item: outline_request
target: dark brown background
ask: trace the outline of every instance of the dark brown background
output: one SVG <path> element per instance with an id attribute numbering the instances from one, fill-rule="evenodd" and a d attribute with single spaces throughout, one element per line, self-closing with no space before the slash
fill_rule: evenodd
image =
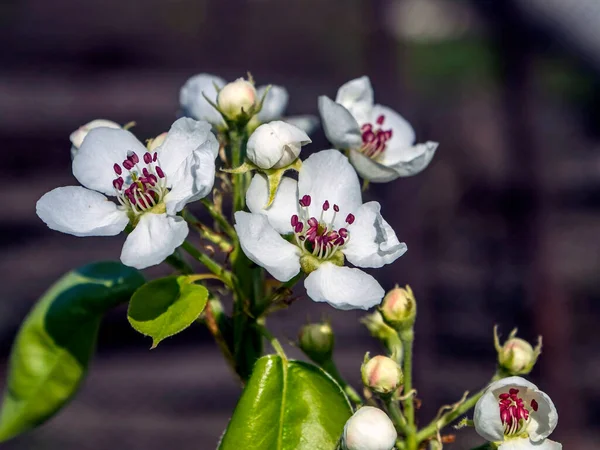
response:
<path id="1" fill-rule="evenodd" d="M 384 214 L 410 249 L 404 257 L 376 274 L 387 289 L 396 282 L 412 284 L 418 299 L 416 381 L 424 405 L 419 413 L 422 423 L 431 418 L 440 403 L 457 401 L 464 390 L 483 386 L 494 369 L 492 326 L 498 322 L 505 334 L 516 325 L 527 339 L 544 334 L 545 351 L 531 379 L 554 398 L 561 416 L 555 436 L 568 450 L 596 448 L 600 410 L 600 358 L 598 354 L 600 215 L 600 161 L 598 134 L 598 59 L 596 31 L 600 16 L 593 3 L 582 0 L 545 1 L 389 0 L 131 0 L 4 0 L 0 6 L 0 174 L 0 280 L 0 374 L 5 374 L 5 362 L 16 328 L 38 296 L 63 272 L 88 262 L 118 257 L 122 238 L 76 238 L 51 231 L 35 216 L 35 202 L 46 190 L 76 182 L 70 173 L 69 132 L 98 116 L 120 122 L 137 121 L 136 134 L 145 139 L 166 130 L 176 117 L 179 88 L 192 73 L 209 72 L 231 79 L 251 70 L 259 84 L 273 82 L 289 88 L 291 113 L 316 113 L 318 94 L 334 95 L 339 84 L 365 73 L 371 77 L 378 102 L 392 106 L 413 123 L 421 140 L 437 140 L 442 144 L 430 168 L 416 177 L 373 187 L 366 196 L 382 201 Z M 240 392 L 207 334 L 199 325 L 148 351 L 149 342 L 128 328 L 124 309 L 111 313 L 103 325 L 97 357 L 80 395 L 50 423 L 1 447 L 10 450 L 213 449 Z M 330 315 L 337 333 L 338 361 L 343 372 L 356 386 L 363 352 L 378 348 L 357 321 L 361 313 L 341 313 L 303 299 L 270 321 L 282 339 L 293 339 L 306 316 Z M 470 430 L 451 448 L 466 449 L 482 441 Z M 327 147 L 320 130 L 308 152 Z M 568 2 L 574 8 L 558 11 Z"/>

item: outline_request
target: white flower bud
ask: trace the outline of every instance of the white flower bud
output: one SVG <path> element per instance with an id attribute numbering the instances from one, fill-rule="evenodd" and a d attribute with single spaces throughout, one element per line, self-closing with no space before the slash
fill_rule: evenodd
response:
<path id="1" fill-rule="evenodd" d="M 342 440 L 342 448 L 345 450 L 390 450 L 394 448 L 397 437 L 397 433 L 393 424 L 389 417 L 381 410 L 377 408 L 368 406 L 364 406 L 357 411 L 345 424 Z"/>
<path id="2" fill-rule="evenodd" d="M 397 286 L 387 293 L 380 308 L 382 315 L 387 323 L 399 331 L 412 327 L 416 318 L 416 302 L 411 289 L 408 285 L 405 289 Z"/>
<path id="3" fill-rule="evenodd" d="M 108 120 L 100 119 L 96 119 L 80 127 L 72 133 L 71 132 L 70 138 L 71 144 L 72 142 L 71 154 L 73 158 L 89 132 L 90 131 L 95 128 L 105 127 L 118 129 L 122 127 L 120 125 L 114 122 Z"/>
<path id="4" fill-rule="evenodd" d="M 494 327 L 494 343 L 498 356 L 498 361 L 500 368 L 508 374 L 513 375 L 524 375 L 530 373 L 537 361 L 542 349 L 542 340 L 540 335 L 538 342 L 535 348 L 528 342 L 520 338 L 516 337 L 517 332 L 516 328 L 511 332 L 507 341 L 501 345 L 497 327 Z"/>
<path id="5" fill-rule="evenodd" d="M 367 361 L 363 364 L 361 369 L 362 375 L 362 380 L 364 385 L 377 393 L 386 395 L 392 393 L 397 390 L 403 381 L 403 374 L 399 365 L 391 358 L 384 356 L 378 355 Z"/>
<path id="6" fill-rule="evenodd" d="M 297 159 L 300 153 L 302 146 L 311 142 L 311 140 L 305 132 L 294 126 L 282 121 L 274 121 L 259 126 L 250 137 L 247 144 L 247 156 L 249 160 L 257 166 L 263 169 L 278 169 L 289 165 Z"/>
<path id="7" fill-rule="evenodd" d="M 235 120 L 243 113 L 248 114 L 253 111 L 257 104 L 257 93 L 253 84 L 242 78 L 240 78 L 235 81 L 227 84 L 220 90 L 217 99 L 217 103 L 219 108 L 224 115 L 231 120 Z"/>

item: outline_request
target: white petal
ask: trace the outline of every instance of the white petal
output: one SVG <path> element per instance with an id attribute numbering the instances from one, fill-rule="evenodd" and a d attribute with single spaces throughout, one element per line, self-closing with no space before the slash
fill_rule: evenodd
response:
<path id="1" fill-rule="evenodd" d="M 173 123 L 163 143 L 156 150 L 160 166 L 167 176 L 167 181 L 171 182 L 170 178 L 179 168 L 186 158 L 190 157 L 192 153 L 202 146 L 202 149 L 210 151 L 214 160 L 218 153 L 218 144 L 216 140 L 209 138 L 212 136 L 210 124 L 204 121 L 198 121 L 188 118 L 181 118 Z"/>
<path id="2" fill-rule="evenodd" d="M 528 450 L 539 449 L 539 447 L 535 446 L 526 438 L 514 438 L 506 441 L 501 444 L 498 449 L 501 450 Z"/>
<path id="3" fill-rule="evenodd" d="M 392 130 L 392 137 L 387 143 L 386 153 L 388 153 L 390 148 L 392 149 L 390 156 L 390 163 L 395 161 L 394 149 L 398 148 L 401 149 L 412 146 L 414 143 L 416 138 L 414 130 L 410 123 L 399 114 L 390 108 L 380 105 L 375 105 L 372 110 L 369 122 L 375 124 L 378 117 L 383 116 L 384 120 L 383 125 L 380 127 L 385 130 Z"/>
<path id="4" fill-rule="evenodd" d="M 354 117 L 361 124 L 368 121 L 373 107 L 373 90 L 368 76 L 364 76 L 350 81 L 341 86 L 337 92 L 336 101 L 347 109 Z"/>
<path id="5" fill-rule="evenodd" d="M 258 120 L 262 123 L 269 122 L 281 118 L 287 106 L 289 97 L 287 90 L 280 86 L 276 85 L 272 85 L 265 99 L 261 110 L 257 115 Z M 257 98 L 261 101 L 267 86 L 262 86 L 257 89 Z"/>
<path id="6" fill-rule="evenodd" d="M 511 377 L 507 377 L 494 382 L 489 385 L 488 390 L 493 391 L 499 393 L 506 391 L 511 387 L 520 388 L 525 388 L 531 390 L 538 390 L 537 386 L 529 381 L 521 377 L 517 376 L 513 376 Z"/>
<path id="7" fill-rule="evenodd" d="M 555 406 L 549 396 L 545 393 L 535 389 L 532 393 L 531 391 L 525 400 L 530 411 L 531 420 L 527 428 L 530 438 L 534 442 L 539 442 L 544 440 L 553 432 L 557 425 L 558 421 L 558 414 Z M 538 405 L 538 410 L 534 411 L 529 407 L 532 398 L 536 400 Z"/>
<path id="8" fill-rule="evenodd" d="M 175 172 L 170 174 L 167 178 L 167 182 L 171 189 L 165 198 L 167 213 L 172 215 L 182 210 L 187 204 L 205 197 L 210 193 L 214 184 L 215 174 L 215 163 L 214 148 L 219 146 L 216 137 L 209 132 L 207 140 L 198 146 L 184 161 Z"/>
<path id="9" fill-rule="evenodd" d="M 185 240 L 189 231 L 187 223 L 180 217 L 169 216 L 166 214 L 159 214 L 147 213 L 142 215 L 134 230 L 128 236 L 123 247 L 121 255 L 121 260 L 124 264 L 138 269 L 142 269 L 148 267 L 159 264 L 174 252 Z"/>
<path id="10" fill-rule="evenodd" d="M 429 141 L 423 144 L 420 144 L 404 149 L 401 156 L 405 159 L 389 166 L 390 167 L 397 172 L 400 177 L 406 177 L 418 174 L 426 168 L 433 158 L 438 147 L 438 143 Z"/>
<path id="11" fill-rule="evenodd" d="M 113 167 L 115 163 L 121 165 L 126 158 L 129 150 L 135 152 L 141 160 L 146 150 L 145 146 L 130 132 L 122 129 L 113 129 L 104 127 L 91 130 L 86 137 L 74 158 L 72 166 L 73 174 L 81 184 L 90 189 L 109 195 L 116 195 L 112 182 L 117 176 L 114 171 Z"/>
<path id="12" fill-rule="evenodd" d="M 247 145 L 247 153 L 248 159 L 262 169 L 281 168 L 290 164 L 298 158 L 302 146 L 312 142 L 307 134 L 299 128 L 282 121 L 273 121 L 259 126 L 252 134 L 249 139 Z"/>
<path id="13" fill-rule="evenodd" d="M 544 440 L 533 444 L 532 448 L 536 450 L 562 450 L 562 444 L 556 442 L 549 439 Z"/>
<path id="14" fill-rule="evenodd" d="M 500 416 L 500 412 L 498 400 L 494 393 L 490 386 L 478 401 L 475 407 L 473 420 L 476 432 L 482 437 L 488 441 L 493 442 L 498 442 L 504 440 L 504 430 Z"/>
<path id="15" fill-rule="evenodd" d="M 311 115 L 300 115 L 296 116 L 287 116 L 282 119 L 284 121 L 299 128 L 308 134 L 313 133 L 315 129 L 319 124 L 319 120 L 317 116 Z"/>
<path id="16" fill-rule="evenodd" d="M 237 231 L 242 249 L 250 260 L 264 268 L 276 279 L 283 282 L 290 280 L 300 271 L 300 264 L 299 260 L 300 250 L 294 245 L 282 238 L 279 234 L 270 224 L 266 216 L 238 211 L 235 215 L 235 230 Z"/>
<path id="17" fill-rule="evenodd" d="M 333 146 L 339 149 L 346 149 L 359 148 L 362 144 L 362 137 L 359 124 L 349 111 L 341 105 L 334 102 L 326 96 L 319 96 L 318 105 L 324 131 L 326 136 Z"/>
<path id="18" fill-rule="evenodd" d="M 366 268 L 377 268 L 393 262 L 407 251 L 406 243 L 400 243 L 393 229 L 382 217 L 380 213 L 381 206 L 378 202 L 372 201 L 364 204 L 356 211 L 354 223 L 348 227 L 350 238 L 343 250 L 345 257 L 355 266 Z"/>
<path id="19" fill-rule="evenodd" d="M 322 210 L 323 203 L 328 200 L 331 206 L 327 214 L 333 214 L 333 205 L 339 205 L 340 211 L 336 217 L 336 228 L 343 226 L 348 213 L 356 214 L 358 208 L 362 205 L 361 188 L 356 172 L 343 154 L 336 150 L 325 150 L 311 155 L 304 161 L 300 171 L 298 185 L 300 198 L 305 195 L 310 195 L 312 200 L 309 210 L 312 216 L 319 218 Z M 331 216 L 325 215 L 323 219 L 328 220 Z"/>
<path id="20" fill-rule="evenodd" d="M 358 309 L 366 310 L 382 302 L 385 292 L 375 278 L 359 269 L 339 266 L 326 262 L 321 265 L 317 270 L 309 274 L 305 281 L 305 287 L 310 298 L 317 302 L 326 302 L 335 308 L 343 310 Z"/>
<path id="21" fill-rule="evenodd" d="M 101 194 L 82 187 L 69 186 L 56 188 L 42 196 L 36 204 L 36 213 L 51 229 L 77 236 L 110 236 L 118 234 L 126 227 L 129 221 L 126 212 L 118 208 L 117 205 Z"/>
<path id="22" fill-rule="evenodd" d="M 400 174 L 395 170 L 380 163 L 373 159 L 366 156 L 357 150 L 350 150 L 349 155 L 350 161 L 360 176 L 365 179 L 375 183 L 382 183 L 392 181 L 400 177 Z"/>
<path id="23" fill-rule="evenodd" d="M 196 119 L 200 119 L 205 120 L 214 125 L 219 125 L 223 123 L 223 119 L 220 113 L 209 104 L 204 97 L 203 93 L 215 104 L 217 100 L 217 93 L 215 84 L 221 89 L 226 83 L 222 78 L 212 75 L 202 73 L 189 78 L 180 91 L 180 104 L 186 114 Z"/>
<path id="24" fill-rule="evenodd" d="M 96 119 L 78 128 L 78 129 L 71 133 L 70 138 L 71 144 L 77 149 L 80 147 L 84 139 L 91 130 L 96 128 L 105 127 L 116 129 L 121 128 L 121 126 L 113 121 L 102 119 Z"/>
<path id="25" fill-rule="evenodd" d="M 288 177 L 282 177 L 275 199 L 270 207 L 264 210 L 264 208 L 268 200 L 268 186 L 266 177 L 261 174 L 256 174 L 253 178 L 246 194 L 246 199 L 247 205 L 250 211 L 255 214 L 262 214 L 267 217 L 272 227 L 280 234 L 287 234 L 292 232 L 291 218 L 294 214 L 298 214 L 298 185 L 296 180 Z"/>

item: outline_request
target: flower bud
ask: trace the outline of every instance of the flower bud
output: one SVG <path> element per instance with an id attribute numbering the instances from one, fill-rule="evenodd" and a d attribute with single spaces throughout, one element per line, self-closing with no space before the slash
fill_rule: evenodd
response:
<path id="1" fill-rule="evenodd" d="M 108 120 L 100 119 L 96 119 L 80 127 L 76 130 L 70 135 L 70 140 L 72 144 L 71 151 L 72 158 L 74 158 L 76 154 L 84 139 L 91 130 L 95 128 L 104 127 L 113 128 L 117 129 L 122 127 L 120 125 L 114 122 Z"/>
<path id="2" fill-rule="evenodd" d="M 397 286 L 388 292 L 384 298 L 380 311 L 385 321 L 391 326 L 398 331 L 403 331 L 411 328 L 414 324 L 416 317 L 416 302 L 412 291 L 410 287 L 406 285 L 406 289 Z"/>
<path id="3" fill-rule="evenodd" d="M 330 360 L 332 356 L 334 345 L 334 334 L 331 326 L 327 323 L 315 323 L 313 324 L 309 324 L 302 327 L 299 336 L 299 346 L 304 353 L 313 361 L 318 364 L 321 365 Z"/>
<path id="4" fill-rule="evenodd" d="M 219 91 L 217 98 L 217 103 L 221 113 L 231 120 L 237 120 L 242 114 L 251 115 L 258 103 L 256 89 L 252 83 L 242 78 L 240 78 L 235 81 L 227 84 Z"/>
<path id="5" fill-rule="evenodd" d="M 247 156 L 249 160 L 261 169 L 278 169 L 291 165 L 298 157 L 301 150 L 301 146 L 308 144 L 311 140 L 305 132 L 298 128 L 292 125 L 282 121 L 274 121 L 259 126 L 250 137 L 247 144 Z"/>
<path id="6" fill-rule="evenodd" d="M 385 395 L 393 393 L 399 388 L 403 381 L 403 374 L 401 369 L 397 362 L 388 357 L 379 355 L 367 360 L 368 354 L 361 368 L 362 380 L 364 385 L 376 393 Z"/>
<path id="7" fill-rule="evenodd" d="M 494 339 L 495 347 L 498 353 L 498 362 L 500 367 L 510 375 L 522 375 L 529 374 L 533 368 L 541 352 L 542 344 L 542 340 L 541 335 L 538 339 L 538 343 L 535 348 L 528 342 L 520 338 L 516 337 L 517 330 L 515 329 L 510 333 L 509 338 L 503 345 L 500 345 L 497 327 L 494 327 Z"/>
<path id="8" fill-rule="evenodd" d="M 168 132 L 165 132 L 161 134 L 152 139 L 147 140 L 147 145 L 146 145 L 149 151 L 152 152 L 162 145 L 164 142 L 167 136 Z"/>
<path id="9" fill-rule="evenodd" d="M 377 408 L 369 406 L 364 406 L 359 409 L 346 423 L 344 428 L 341 445 L 343 450 L 392 450 L 395 446 L 397 437 L 397 433 L 393 424 L 389 417 L 381 410 Z"/>

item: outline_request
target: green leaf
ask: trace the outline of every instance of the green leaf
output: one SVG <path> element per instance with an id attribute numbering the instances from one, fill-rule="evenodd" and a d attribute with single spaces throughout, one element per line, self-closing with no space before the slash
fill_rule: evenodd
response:
<path id="1" fill-rule="evenodd" d="M 31 311 L 23 323 L 14 342 L 10 359 L 7 386 L 0 414 L 0 442 L 5 441 L 47 420 L 63 407 L 76 392 L 85 376 L 94 348 L 101 319 L 104 313 L 115 306 L 128 300 L 137 287 L 144 283 L 144 278 L 138 271 L 116 262 L 102 262 L 89 265 L 66 274 L 49 289 Z"/>
<path id="2" fill-rule="evenodd" d="M 342 434 L 344 425 L 352 414 L 351 405 L 339 385 L 321 369 L 313 365 L 299 361 L 287 361 L 276 355 L 269 355 L 258 360 L 219 446 L 219 450 L 289 450 L 334 450 Z"/>
<path id="3" fill-rule="evenodd" d="M 186 329 L 198 318 L 206 306 L 208 298 L 208 290 L 202 285 L 194 284 L 194 276 L 170 276 L 152 281 L 139 288 L 133 295 L 130 302 L 128 312 L 128 319 L 134 329 L 143 334 L 152 337 L 153 343 L 151 348 L 155 348 L 161 341 Z"/>

